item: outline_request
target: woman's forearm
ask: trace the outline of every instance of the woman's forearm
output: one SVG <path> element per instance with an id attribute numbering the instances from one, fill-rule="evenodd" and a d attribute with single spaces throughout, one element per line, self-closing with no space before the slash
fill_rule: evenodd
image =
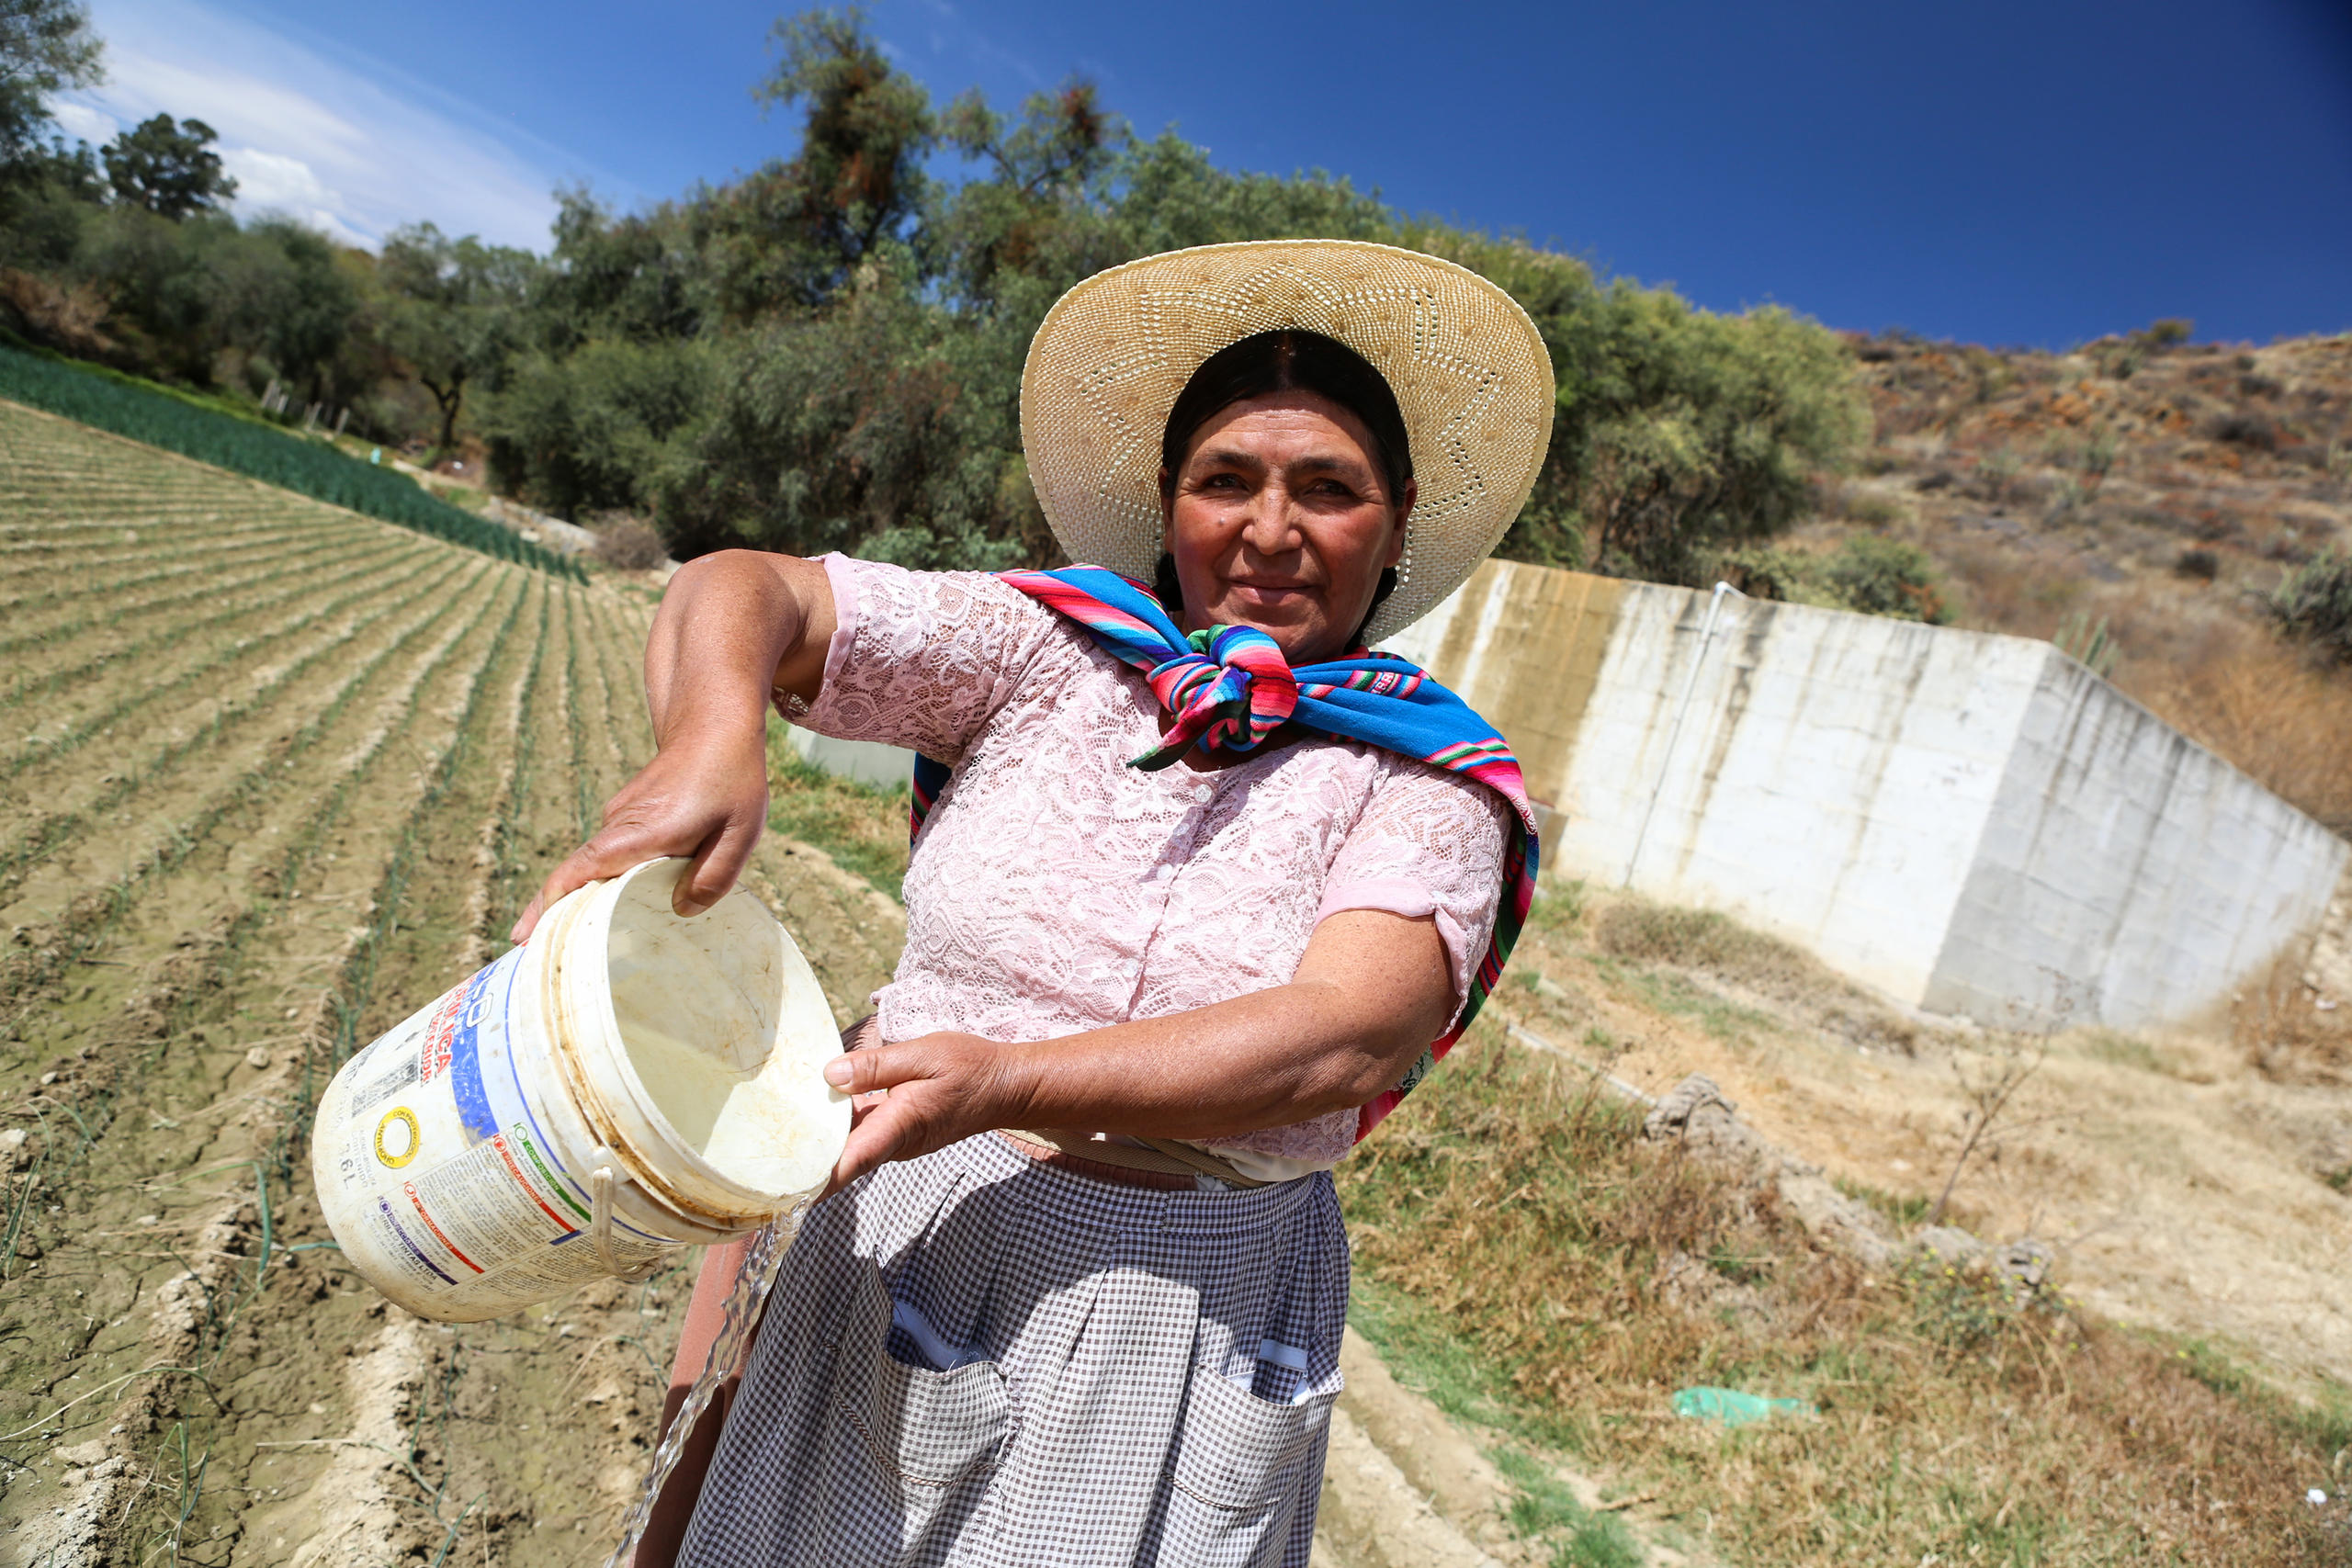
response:
<path id="1" fill-rule="evenodd" d="M 1002 1046 L 1006 1081 L 1004 1124 L 1183 1138 L 1228 1135 L 1296 1122 L 1363 1103 L 1397 1080 L 1437 1032 L 1399 1031 L 1393 1021 L 1366 1017 L 1330 982 L 1295 982 L 1170 1017 L 1133 1022 L 1049 1042 Z"/>
<path id="2" fill-rule="evenodd" d="M 842 1183 L 887 1160 L 911 1157 L 992 1127 L 1071 1128 L 1142 1136 L 1204 1138 L 1289 1124 L 1364 1103 L 1396 1082 L 1449 1021 L 1454 999 L 1451 962 L 1432 919 L 1351 909 L 1321 921 L 1292 982 L 1166 1018 L 1130 1022 L 1046 1042 L 1007 1044 L 962 1034 L 933 1034 L 844 1055 L 827 1066 L 827 1080 L 854 1096 L 888 1095 L 865 1101 L 835 1176 Z"/>

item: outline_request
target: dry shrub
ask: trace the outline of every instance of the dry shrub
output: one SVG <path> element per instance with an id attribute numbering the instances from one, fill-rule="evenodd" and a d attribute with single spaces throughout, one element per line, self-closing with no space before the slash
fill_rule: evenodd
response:
<path id="1" fill-rule="evenodd" d="M 1467 1345 L 1482 1398 L 1522 1431 L 1586 1455 L 1623 1484 L 1639 1484 L 1733 1561 L 1792 1565 L 1939 1562 L 2283 1565 L 2342 1562 L 2344 1520 L 2304 1503 L 2303 1487 L 2329 1483 L 2329 1458 L 2352 1437 L 2352 1420 L 2289 1408 L 2216 1356 L 2087 1322 L 2050 1287 L 2023 1297 L 1995 1274 L 1917 1266 L 1888 1277 L 1822 1252 L 1759 1196 L 1638 1134 L 1638 1121 L 1556 1059 L 1515 1049 L 1483 1021 L 1458 1054 L 1339 1174 L 1358 1262 L 1374 1295 L 1404 1297 L 1402 1345 Z M 1727 1433 L 1666 1415 L 1674 1389 L 1702 1382 L 1812 1400 L 1823 1414 Z M 1690 1292 L 1693 1262 L 1721 1288 Z"/>
<path id="2" fill-rule="evenodd" d="M 661 565 L 667 558 L 666 544 L 660 534 L 644 522 L 624 515 L 613 518 L 598 530 L 595 554 L 604 563 L 623 570 L 645 570 Z"/>
<path id="3" fill-rule="evenodd" d="M 2151 669 L 2137 672 L 2132 693 L 2163 718 L 2338 833 L 2352 832 L 2352 673 L 2319 670 L 2252 627 L 2217 626 L 2198 653 L 2165 671 Z"/>
<path id="4" fill-rule="evenodd" d="M 2276 960 L 2258 983 L 2242 990 L 2232 1014 L 2234 1038 L 2256 1070 L 2275 1081 L 2295 1084 L 2352 1086 L 2352 1010 L 2340 1004 L 2327 1012 L 2318 1010 L 2319 993 L 2303 983 L 2304 954 L 2297 949 Z"/>
<path id="5" fill-rule="evenodd" d="M 0 268 L 0 319 L 28 338 L 78 356 L 114 363 L 122 350 L 104 331 L 107 313 L 105 298 L 94 284 L 83 283 L 68 288 L 15 268 Z"/>

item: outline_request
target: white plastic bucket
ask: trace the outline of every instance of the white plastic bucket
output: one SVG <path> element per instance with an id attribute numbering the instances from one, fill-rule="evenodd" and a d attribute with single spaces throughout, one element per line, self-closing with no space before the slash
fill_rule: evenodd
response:
<path id="1" fill-rule="evenodd" d="M 324 1215 L 344 1253 L 383 1294 L 417 1314 L 452 1323 L 493 1318 L 601 1276 L 637 1277 L 674 1246 L 729 1242 L 749 1234 L 823 1185 L 849 1132 L 849 1102 L 820 1077 L 840 1040 L 820 985 L 786 930 L 741 889 L 691 920 L 673 914 L 671 891 L 686 861 L 666 859 L 576 891 L 548 910 L 527 945 L 508 953 L 355 1055 L 336 1075 L 321 1102 L 312 1144 L 313 1178 Z"/>

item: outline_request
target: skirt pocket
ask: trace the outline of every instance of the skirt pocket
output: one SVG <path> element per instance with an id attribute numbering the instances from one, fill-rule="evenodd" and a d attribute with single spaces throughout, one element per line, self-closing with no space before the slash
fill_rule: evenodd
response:
<path id="1" fill-rule="evenodd" d="M 867 1547 L 855 1561 L 893 1563 L 937 1561 L 981 1504 L 1009 1433 L 1010 1405 L 1004 1378 L 995 1362 L 973 1361 L 946 1371 L 909 1365 L 889 1354 L 890 1299 L 878 1273 L 868 1264 L 837 1353 L 831 1401 L 852 1465 L 870 1484 L 849 1484 L 847 1476 L 836 1477 L 831 1506 L 834 1548 L 854 1540 Z"/>
<path id="2" fill-rule="evenodd" d="M 1196 1368 L 1190 1381 L 1187 1406 L 1170 1474 L 1171 1488 L 1158 1562 L 1164 1568 L 1268 1568 L 1279 1564 L 1301 1508 L 1312 1509 L 1317 1497 L 1329 1412 L 1338 1392 L 1283 1404 L 1259 1398 L 1212 1370 Z"/>

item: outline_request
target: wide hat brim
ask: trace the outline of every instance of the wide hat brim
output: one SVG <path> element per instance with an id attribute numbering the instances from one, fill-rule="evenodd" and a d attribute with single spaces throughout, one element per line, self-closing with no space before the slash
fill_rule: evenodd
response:
<path id="1" fill-rule="evenodd" d="M 1048 312 L 1030 345 L 1022 382 L 1021 429 L 1031 479 L 1047 523 L 1069 558 L 1149 581 L 1163 547 L 1159 475 L 1166 419 L 1189 378 L 1214 352 L 1258 333 L 1292 327 L 1324 333 L 1355 349 L 1388 380 L 1404 415 L 1418 486 L 1405 579 L 1370 619 L 1366 638 L 1375 641 L 1415 620 L 1459 586 L 1493 550 L 1520 513 L 1538 476 L 1551 433 L 1555 387 L 1548 353 L 1532 321 L 1505 291 L 1462 266 L 1421 253 L 1357 241 L 1290 240 L 1211 245 L 1149 256 L 1096 275 L 1072 288 Z"/>

